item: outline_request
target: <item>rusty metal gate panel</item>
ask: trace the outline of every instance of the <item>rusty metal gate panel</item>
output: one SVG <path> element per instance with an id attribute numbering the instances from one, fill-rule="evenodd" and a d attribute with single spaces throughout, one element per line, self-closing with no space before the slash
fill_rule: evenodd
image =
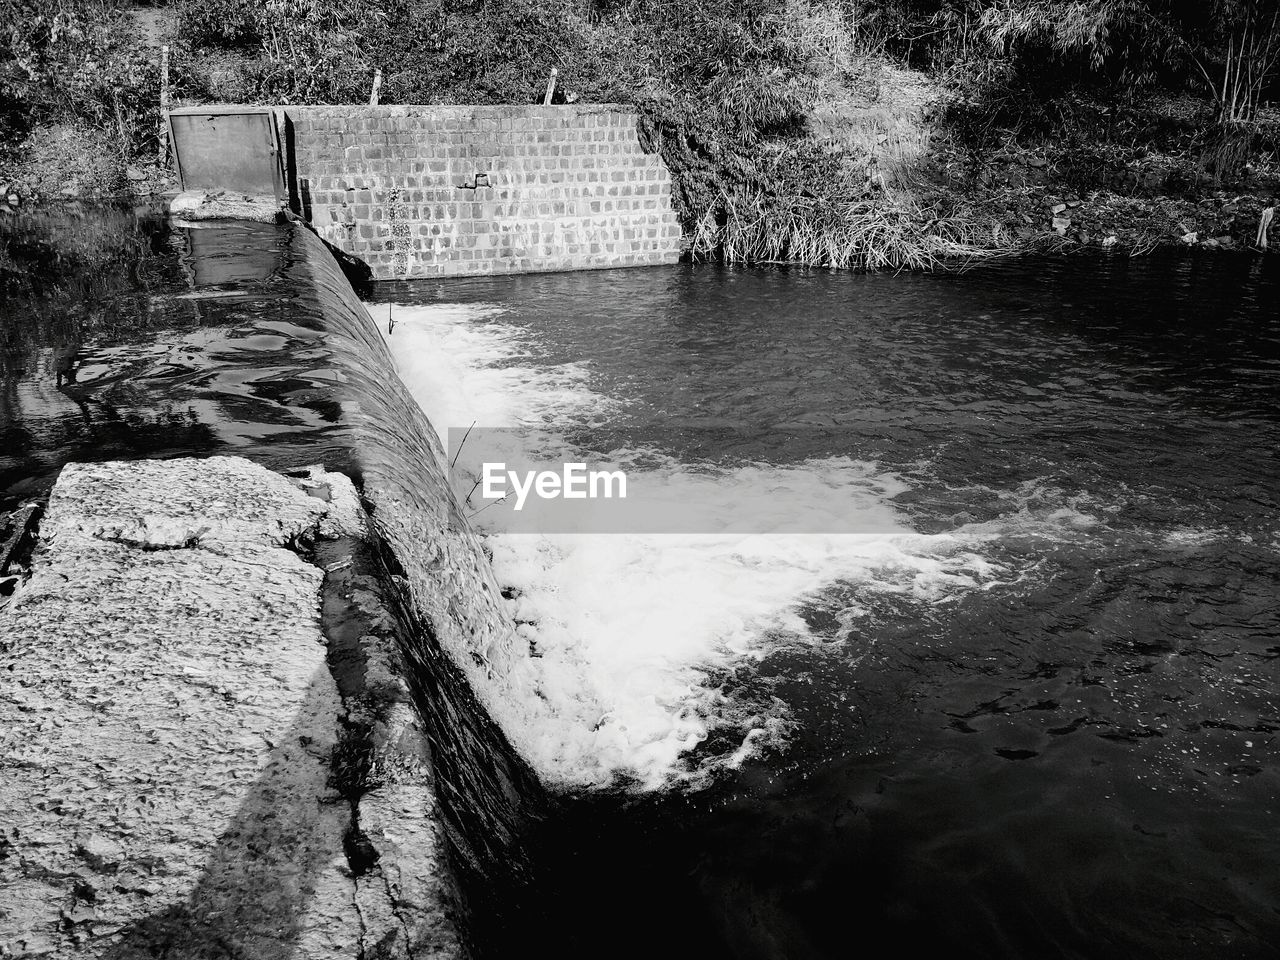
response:
<path id="1" fill-rule="evenodd" d="M 226 191 L 251 196 L 273 196 L 278 200 L 283 198 L 283 181 L 280 146 L 272 110 L 268 107 L 238 106 L 181 107 L 169 112 L 168 121 L 182 190 Z"/>

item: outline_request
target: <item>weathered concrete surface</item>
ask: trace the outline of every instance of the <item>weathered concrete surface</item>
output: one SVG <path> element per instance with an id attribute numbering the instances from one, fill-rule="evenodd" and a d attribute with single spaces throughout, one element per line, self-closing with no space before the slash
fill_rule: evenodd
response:
<path id="1" fill-rule="evenodd" d="M 0 619 L 0 956 L 301 958 L 451 956 L 457 953 L 434 850 L 434 811 L 422 743 L 400 679 L 393 624 L 381 609 L 375 582 L 360 596 L 299 555 L 312 542 L 358 542 L 364 531 L 358 500 L 345 477 L 316 471 L 298 484 L 242 459 L 211 459 L 68 465 L 54 488 L 30 580 Z M 347 609 L 356 676 L 342 695 L 326 661 L 332 645 L 319 611 L 322 595 L 326 608 Z"/>
<path id="2" fill-rule="evenodd" d="M 169 205 L 170 215 L 181 221 L 226 220 L 244 220 L 266 223 L 282 222 L 283 216 L 281 205 L 274 197 L 250 196 L 221 191 L 214 193 L 197 190 L 180 193 L 171 200 Z"/>

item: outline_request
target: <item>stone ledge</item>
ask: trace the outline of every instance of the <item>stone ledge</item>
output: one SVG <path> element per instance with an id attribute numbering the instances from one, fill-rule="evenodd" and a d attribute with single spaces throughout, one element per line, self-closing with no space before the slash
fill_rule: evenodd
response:
<path id="1" fill-rule="evenodd" d="M 30 578 L 0 619 L 0 807 L 9 812 L 0 829 L 0 956 L 123 958 L 158 954 L 270 958 L 453 957 L 459 953 L 435 846 L 435 816 L 426 749 L 400 670 L 393 617 L 382 606 L 377 582 L 360 571 L 365 524 L 354 489 L 344 476 L 311 469 L 295 483 L 241 458 L 68 465 L 55 486 Z M 349 677 L 330 672 L 336 644 L 350 634 Z M 327 571 L 307 559 L 322 556 Z"/>

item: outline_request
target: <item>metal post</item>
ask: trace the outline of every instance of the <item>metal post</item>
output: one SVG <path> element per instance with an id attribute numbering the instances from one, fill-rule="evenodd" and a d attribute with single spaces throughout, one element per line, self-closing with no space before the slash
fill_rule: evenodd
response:
<path id="1" fill-rule="evenodd" d="M 547 85 L 543 103 L 545 105 L 551 105 L 556 85 L 558 73 L 557 68 L 552 67 Z"/>
<path id="2" fill-rule="evenodd" d="M 158 162 L 161 167 L 165 166 L 169 152 L 169 129 L 167 115 L 170 103 L 169 66 L 169 48 L 167 44 L 161 46 L 160 73 L 160 102 Z"/>

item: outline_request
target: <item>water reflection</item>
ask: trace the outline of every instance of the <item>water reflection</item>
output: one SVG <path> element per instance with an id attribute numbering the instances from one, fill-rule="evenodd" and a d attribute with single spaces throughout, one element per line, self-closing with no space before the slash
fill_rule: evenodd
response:
<path id="1" fill-rule="evenodd" d="M 81 210 L 74 207 L 22 211 L 0 223 L 0 339 L 0 509 L 45 490 L 67 461 L 248 451 L 268 465 L 346 459 L 341 441 L 340 404 L 331 386 L 338 376 L 323 338 L 323 304 L 290 253 L 290 227 L 248 224 L 202 229 L 172 227 L 159 211 L 143 208 Z"/>

